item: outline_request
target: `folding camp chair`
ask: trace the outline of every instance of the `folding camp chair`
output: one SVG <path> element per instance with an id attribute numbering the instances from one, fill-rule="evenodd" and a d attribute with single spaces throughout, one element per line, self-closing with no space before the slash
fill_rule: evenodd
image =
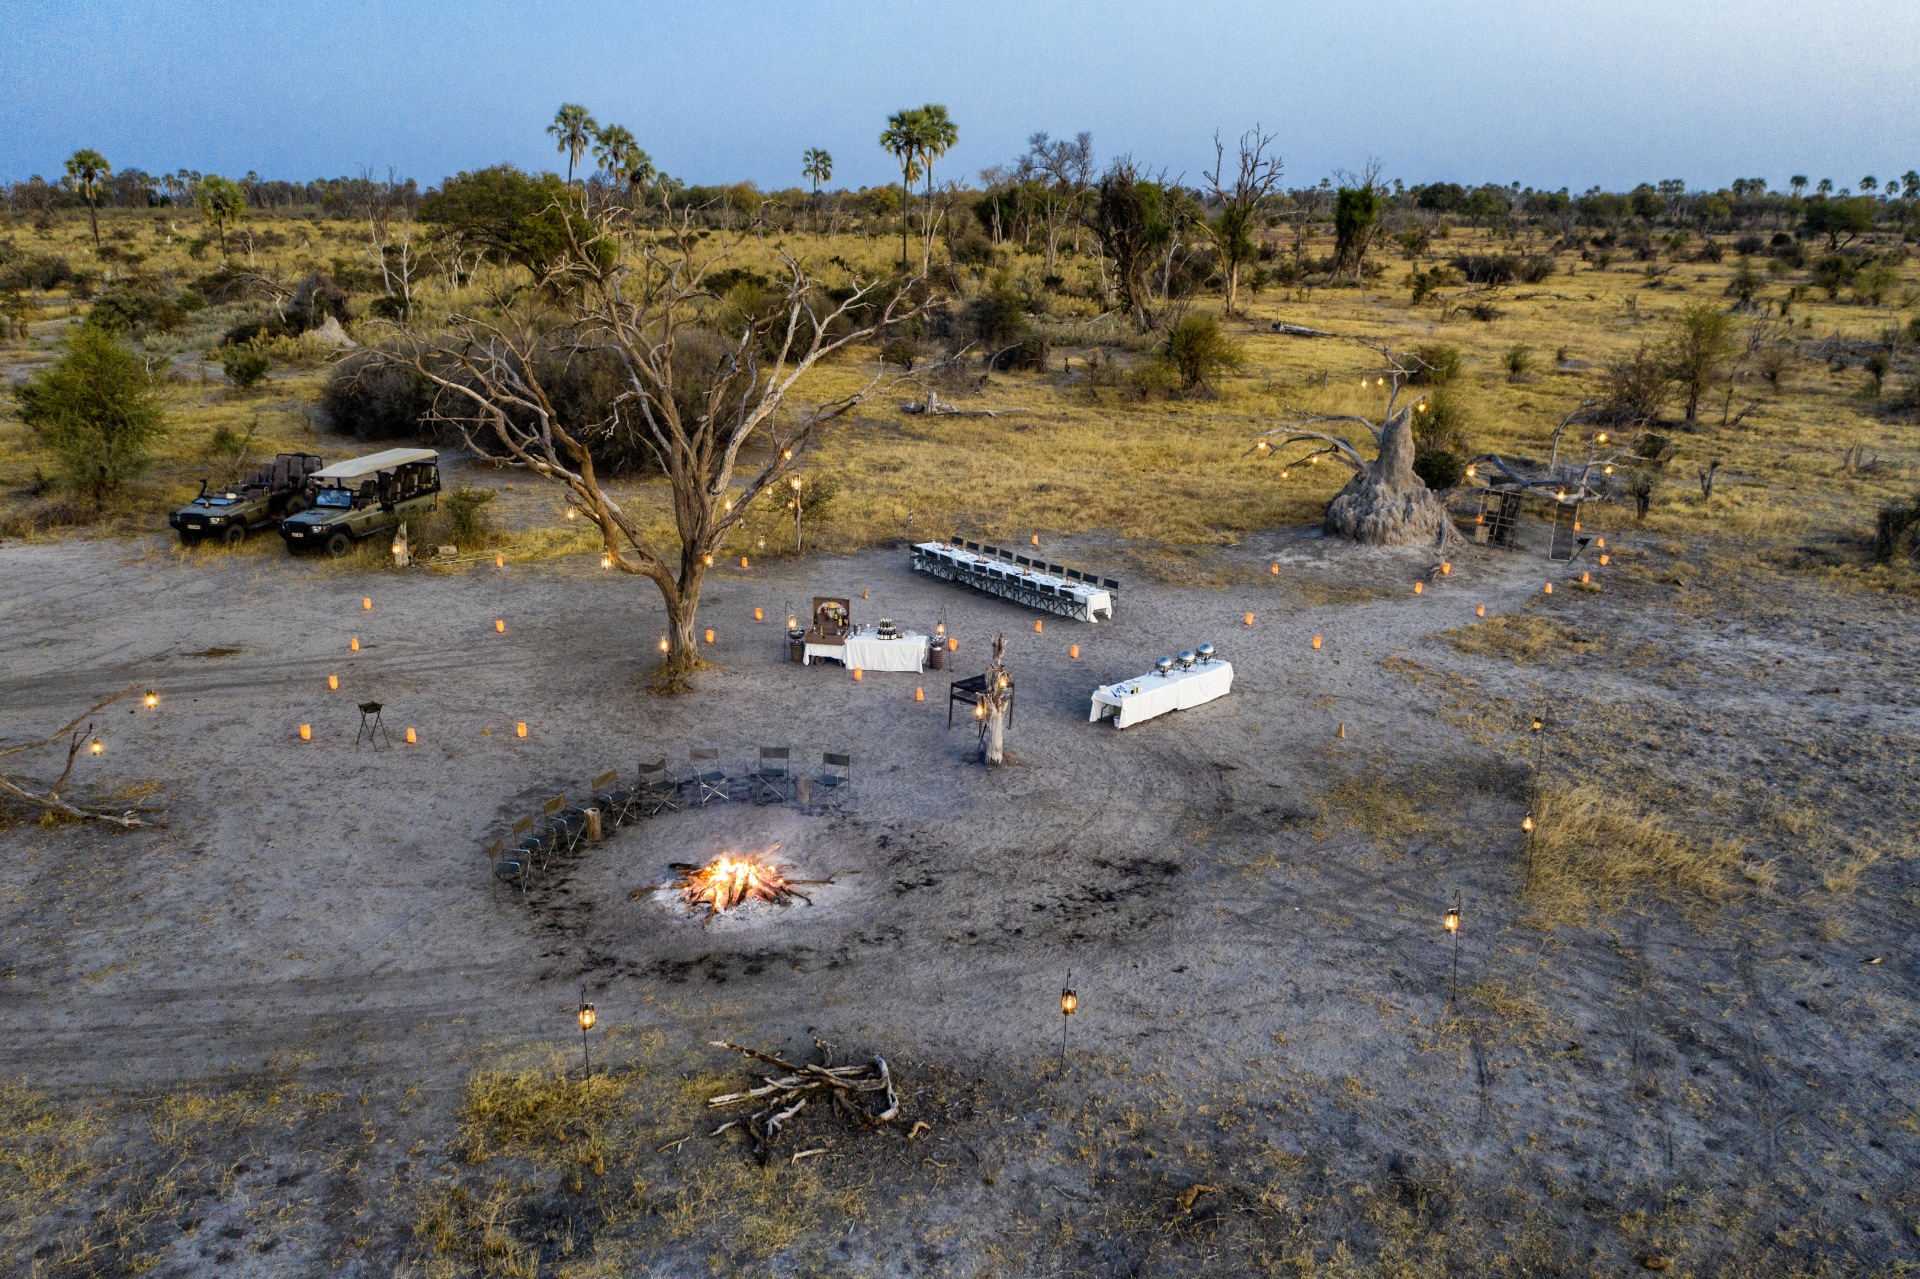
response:
<path id="1" fill-rule="evenodd" d="M 749 775 L 753 798 L 757 800 L 763 795 L 775 802 L 780 802 L 790 797 L 792 779 L 790 767 L 790 747 L 759 747 L 759 767 Z"/>
<path id="2" fill-rule="evenodd" d="M 839 793 L 852 794 L 851 765 L 851 756 L 846 754 L 822 752 L 822 772 L 811 779 L 813 786 L 819 788 L 824 796 Z"/>
<path id="3" fill-rule="evenodd" d="M 522 860 L 530 872 L 535 858 L 539 858 L 542 866 L 546 865 L 550 852 L 550 839 L 545 829 L 535 829 L 535 819 L 531 816 L 522 816 L 514 822 L 511 834 L 514 844 L 512 855 Z"/>
<path id="4" fill-rule="evenodd" d="M 612 828 L 616 828 L 628 820 L 636 804 L 638 796 L 635 788 L 618 786 L 618 770 L 612 770 L 592 779 L 593 802 L 602 812 L 604 821 Z"/>
<path id="5" fill-rule="evenodd" d="M 715 799 L 725 802 L 731 799 L 725 771 L 718 767 L 720 751 L 710 748 L 694 748 L 689 751 L 692 770 L 691 781 L 695 788 L 695 803 L 702 806 Z"/>
<path id="6" fill-rule="evenodd" d="M 678 799 L 680 786 L 668 773 L 665 758 L 663 758 L 652 763 L 642 763 L 637 766 L 636 779 L 636 807 L 651 815 L 667 810 L 680 810 Z"/>
<path id="7" fill-rule="evenodd" d="M 587 824 L 585 809 L 568 805 L 564 795 L 556 795 L 544 803 L 542 809 L 541 824 L 549 833 L 555 852 L 572 852 L 584 836 Z"/>
<path id="8" fill-rule="evenodd" d="M 493 875 L 496 879 L 518 886 L 524 898 L 531 869 L 530 859 L 526 854 L 517 850 L 512 854 L 506 853 L 503 839 L 496 839 L 489 850 L 489 859 Z"/>

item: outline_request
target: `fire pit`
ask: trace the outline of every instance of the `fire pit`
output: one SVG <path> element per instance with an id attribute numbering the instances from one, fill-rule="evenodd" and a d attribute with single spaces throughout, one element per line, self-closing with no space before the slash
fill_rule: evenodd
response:
<path id="1" fill-rule="evenodd" d="M 796 897 L 811 904 L 811 898 L 797 889 L 796 882 L 816 883 L 825 881 L 791 881 L 768 859 L 779 847 L 774 845 L 758 854 L 737 857 L 724 853 L 704 865 L 673 863 L 668 867 L 678 877 L 674 887 L 690 913 L 702 907 L 706 909 L 706 919 L 725 913 L 749 901 L 758 900 L 781 906 L 789 905 Z"/>

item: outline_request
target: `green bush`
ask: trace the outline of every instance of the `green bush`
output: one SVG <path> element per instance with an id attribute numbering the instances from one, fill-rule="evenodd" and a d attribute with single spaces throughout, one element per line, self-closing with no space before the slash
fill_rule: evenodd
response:
<path id="1" fill-rule="evenodd" d="M 252 389 L 266 378 L 272 367 L 270 358 L 259 351 L 244 347 L 232 347 L 227 349 L 222 362 L 223 371 L 236 388 L 243 390 Z"/>
<path id="2" fill-rule="evenodd" d="M 492 531 L 485 507 L 497 498 L 497 489 L 462 486 L 445 493 L 440 500 L 440 507 L 445 517 L 450 538 L 456 545 L 469 546 L 481 543 Z"/>
<path id="3" fill-rule="evenodd" d="M 1419 385 L 1444 386 L 1455 380 L 1464 368 L 1464 357 L 1457 347 L 1449 345 L 1427 345 L 1417 349 L 1413 354 L 1417 364 L 1410 380 Z"/>
<path id="4" fill-rule="evenodd" d="M 1468 430 L 1471 418 L 1462 402 L 1452 391 L 1442 388 L 1429 393 L 1425 398 L 1426 410 L 1414 412 L 1412 431 L 1417 453 L 1423 451 L 1452 453 L 1464 457 L 1470 452 Z"/>
<path id="5" fill-rule="evenodd" d="M 117 283 L 103 291 L 94 301 L 86 318 L 87 324 L 114 335 L 130 335 L 136 337 L 171 331 L 186 320 L 186 310 L 172 299 L 155 289 Z"/>
<path id="6" fill-rule="evenodd" d="M 1438 491 L 1452 488 L 1458 484 L 1464 473 L 1465 461 L 1460 455 L 1444 449 L 1436 450 L 1417 450 L 1412 466 L 1415 473 L 1429 489 Z"/>
<path id="7" fill-rule="evenodd" d="M 1189 391 L 1209 382 L 1216 375 L 1237 369 L 1245 363 L 1244 350 L 1222 330 L 1217 320 L 1210 315 L 1188 314 L 1169 333 L 1163 347 L 1162 358 L 1177 372 L 1181 390 Z"/>
<path id="8" fill-rule="evenodd" d="M 1508 372 L 1509 380 L 1517 381 L 1523 378 L 1531 371 L 1535 364 L 1533 349 L 1525 343 L 1516 343 L 1507 349 L 1503 356 L 1503 362 Z"/>
<path id="9" fill-rule="evenodd" d="M 40 443 L 59 457 L 65 485 L 100 502 L 146 466 L 148 447 L 165 433 L 164 412 L 143 362 L 127 347 L 99 327 L 83 326 L 71 335 L 66 352 L 50 368 L 30 379 L 18 391 L 22 419 Z"/>

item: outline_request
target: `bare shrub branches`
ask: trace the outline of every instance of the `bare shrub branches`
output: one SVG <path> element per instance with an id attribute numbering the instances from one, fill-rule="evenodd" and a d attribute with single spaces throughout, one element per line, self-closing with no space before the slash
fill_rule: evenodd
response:
<path id="1" fill-rule="evenodd" d="M 42 783 L 20 773 L 0 770 L 0 797 L 10 798 L 49 814 L 77 821 L 98 821 L 125 828 L 133 828 L 148 825 L 137 815 L 146 809 L 130 808 L 116 813 L 98 808 L 76 805 L 62 797 L 78 756 L 92 736 L 93 715 L 137 691 L 137 684 L 99 700 L 59 729 L 41 739 L 0 748 L 0 761 L 15 756 L 24 757 L 64 742 L 67 755 L 60 776 L 51 784 Z"/>
<path id="2" fill-rule="evenodd" d="M 817 1064 L 797 1065 L 773 1055 L 724 1041 L 712 1041 L 710 1046 L 732 1051 L 779 1068 L 784 1075 L 764 1075 L 760 1086 L 708 1098 L 708 1108 L 719 1108 L 747 1101 L 767 1103 L 743 1120 L 732 1120 L 717 1127 L 710 1135 L 716 1136 L 743 1124 L 753 1139 L 755 1157 L 765 1164 L 772 1144 L 786 1124 L 813 1102 L 821 1102 L 845 1117 L 871 1126 L 888 1123 L 897 1116 L 900 1104 L 886 1061 L 877 1055 L 863 1065 L 833 1066 L 831 1045 L 817 1039 L 813 1043 L 822 1060 Z M 865 1098 L 876 1094 L 883 1105 L 878 1111 L 870 1109 Z"/>

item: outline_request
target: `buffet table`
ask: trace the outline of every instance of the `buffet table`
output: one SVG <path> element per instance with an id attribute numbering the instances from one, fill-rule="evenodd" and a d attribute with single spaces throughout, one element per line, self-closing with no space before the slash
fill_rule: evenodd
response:
<path id="1" fill-rule="evenodd" d="M 842 644 L 826 645 L 809 642 L 805 647 L 804 660 L 809 666 L 817 658 L 842 662 L 846 667 L 872 671 L 920 672 L 926 670 L 929 640 L 927 636 L 910 631 L 893 638 L 881 638 L 874 629 L 860 629 L 848 634 Z"/>
<path id="2" fill-rule="evenodd" d="M 1155 673 L 1098 688 L 1092 695 L 1090 723 L 1111 718 L 1117 728 L 1124 728 L 1170 711 L 1194 707 L 1226 695 L 1231 689 L 1233 670 L 1231 663 L 1221 659 L 1196 662 L 1191 668 L 1176 667 L 1164 675 Z"/>

